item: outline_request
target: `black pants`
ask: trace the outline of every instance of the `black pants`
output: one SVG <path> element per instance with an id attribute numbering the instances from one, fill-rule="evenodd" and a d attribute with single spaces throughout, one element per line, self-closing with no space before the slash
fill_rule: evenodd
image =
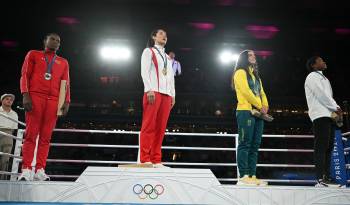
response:
<path id="1" fill-rule="evenodd" d="M 335 128 L 334 124 L 331 118 L 327 117 L 323 117 L 317 119 L 313 121 L 313 129 L 315 137 L 314 144 L 314 158 L 316 169 L 316 175 L 317 179 L 321 179 L 324 177 L 322 176 L 330 177 L 330 167 L 331 153 L 333 149 L 334 146 Z"/>

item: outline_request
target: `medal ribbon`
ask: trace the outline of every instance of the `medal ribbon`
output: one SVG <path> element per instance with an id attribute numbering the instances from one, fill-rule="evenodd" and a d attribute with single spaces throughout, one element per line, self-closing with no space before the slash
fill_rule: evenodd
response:
<path id="1" fill-rule="evenodd" d="M 51 75 L 52 69 L 53 66 L 57 55 L 55 54 L 51 61 L 49 61 L 47 56 L 44 51 L 45 60 L 47 67 L 47 71 L 45 72 Z"/>
<path id="2" fill-rule="evenodd" d="M 165 59 L 163 56 L 160 51 L 157 47 L 154 47 L 157 51 L 161 57 L 163 61 L 164 65 L 164 68 L 167 69 L 167 59 L 165 55 Z"/>

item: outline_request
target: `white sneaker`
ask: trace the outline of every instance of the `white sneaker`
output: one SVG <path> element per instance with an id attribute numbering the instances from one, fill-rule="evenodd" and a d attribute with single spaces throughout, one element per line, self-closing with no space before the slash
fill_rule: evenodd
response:
<path id="1" fill-rule="evenodd" d="M 320 188 L 327 187 L 327 186 L 321 183 L 317 182 L 315 185 L 316 188 Z"/>
<path id="2" fill-rule="evenodd" d="M 332 179 L 319 179 L 321 180 L 317 180 L 317 182 L 315 186 L 316 187 L 320 188 L 323 187 L 337 188 L 341 188 L 341 185 L 337 183 Z"/>
<path id="3" fill-rule="evenodd" d="M 169 168 L 167 169 L 171 168 L 160 163 L 155 163 L 157 164 L 153 164 L 153 168 Z"/>
<path id="4" fill-rule="evenodd" d="M 37 171 L 34 176 L 34 181 L 50 181 L 50 177 L 47 175 L 46 174 L 44 169 L 42 168 L 38 170 Z"/>
<path id="5" fill-rule="evenodd" d="M 31 181 L 32 179 L 32 170 L 28 169 L 22 169 L 22 173 L 19 175 L 17 180 L 20 181 Z"/>

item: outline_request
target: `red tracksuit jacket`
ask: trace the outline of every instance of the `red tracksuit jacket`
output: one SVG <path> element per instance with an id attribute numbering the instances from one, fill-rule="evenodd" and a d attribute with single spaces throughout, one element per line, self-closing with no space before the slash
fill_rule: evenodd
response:
<path id="1" fill-rule="evenodd" d="M 64 58 L 57 56 L 53 65 L 51 73 L 52 77 L 51 80 L 45 80 L 44 75 L 47 70 L 47 66 L 44 55 L 48 57 L 50 63 L 55 53 L 51 51 L 47 51 L 44 53 L 44 51 L 30 50 L 26 56 L 22 68 L 22 75 L 20 81 L 21 93 L 29 92 L 30 94 L 34 94 L 53 99 L 58 99 L 59 95 L 60 88 L 60 84 L 61 80 L 67 80 L 67 87 L 66 102 L 70 103 L 70 91 L 69 68 L 68 61 Z"/>

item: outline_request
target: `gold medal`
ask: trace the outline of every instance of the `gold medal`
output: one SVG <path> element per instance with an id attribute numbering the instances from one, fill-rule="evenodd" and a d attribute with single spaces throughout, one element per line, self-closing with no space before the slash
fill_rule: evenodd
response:
<path id="1" fill-rule="evenodd" d="M 164 68 L 162 70 L 163 75 L 166 76 L 167 74 L 167 59 L 166 54 L 164 54 L 165 56 L 164 58 L 162 54 L 157 47 L 154 47 L 158 52 L 163 61 Z"/>

